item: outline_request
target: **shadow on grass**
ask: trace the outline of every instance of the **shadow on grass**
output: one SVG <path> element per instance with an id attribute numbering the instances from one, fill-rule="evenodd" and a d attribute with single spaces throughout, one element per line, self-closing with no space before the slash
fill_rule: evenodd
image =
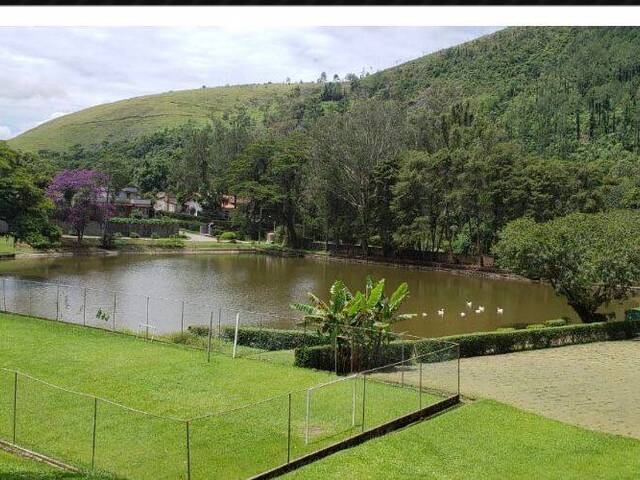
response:
<path id="1" fill-rule="evenodd" d="M 94 473 L 75 473 L 63 471 L 39 472 L 29 472 L 25 471 L 17 472 L 0 472 L 0 477 L 3 480 L 124 480 L 120 477 L 116 477 L 110 474 Z"/>

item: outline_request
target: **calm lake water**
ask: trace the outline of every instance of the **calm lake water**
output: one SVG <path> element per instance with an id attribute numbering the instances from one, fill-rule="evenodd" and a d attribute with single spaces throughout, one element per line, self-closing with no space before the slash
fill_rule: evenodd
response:
<path id="1" fill-rule="evenodd" d="M 305 301 L 307 292 L 313 292 L 325 298 L 334 279 L 342 279 L 352 289 L 363 289 L 366 275 L 387 279 L 388 288 L 394 288 L 402 281 L 409 282 L 410 296 L 403 311 L 420 314 L 416 318 L 397 324 L 396 330 L 422 336 L 438 336 L 458 333 L 494 330 L 499 327 L 535 323 L 562 316 L 578 320 L 571 308 L 547 285 L 399 267 L 345 262 L 311 258 L 285 258 L 252 254 L 201 254 L 197 255 L 125 255 L 102 257 L 67 257 L 43 259 L 0 260 L 0 276 L 52 282 L 171 299 L 207 304 L 271 313 L 291 317 L 290 303 Z M 624 309 L 639 304 L 636 298 L 623 305 L 611 305 L 605 311 L 616 311 L 618 318 L 622 318 Z M 485 307 L 484 313 L 477 314 L 473 311 L 480 305 Z M 440 308 L 445 310 L 444 318 L 437 314 Z M 472 309 L 467 308 L 466 301 L 474 302 Z M 186 319 L 188 323 L 205 323 L 200 321 Z M 503 315 L 497 315 L 497 308 L 503 308 Z"/>

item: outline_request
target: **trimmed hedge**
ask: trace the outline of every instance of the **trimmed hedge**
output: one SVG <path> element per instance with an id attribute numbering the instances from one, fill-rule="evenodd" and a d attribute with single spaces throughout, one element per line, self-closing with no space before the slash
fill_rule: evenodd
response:
<path id="1" fill-rule="evenodd" d="M 115 224 L 142 225 L 166 225 L 177 224 L 180 222 L 174 219 L 152 218 L 144 218 L 122 217 L 114 217 L 109 220 L 110 223 Z"/>
<path id="2" fill-rule="evenodd" d="M 468 357 L 490 355 L 600 341 L 628 339 L 640 334 L 640 319 L 631 320 L 527 329 L 466 334 L 429 339 L 415 342 L 400 341 L 392 342 L 385 347 L 382 359 L 378 359 L 371 367 L 398 362 L 402 359 L 401 351 L 404 343 L 405 353 L 411 347 L 415 346 L 418 354 L 425 354 L 443 347 L 441 341 L 457 343 L 460 347 L 460 357 Z M 310 347 L 295 349 L 295 366 L 328 370 L 334 370 L 334 359 L 332 345 Z M 349 357 L 349 351 L 343 349 L 338 358 Z M 339 371 L 344 371 L 345 366 L 339 361 Z M 429 361 L 438 361 L 443 360 L 434 358 Z"/>
<path id="3" fill-rule="evenodd" d="M 270 351 L 281 350 L 288 350 L 308 346 L 315 346 L 327 344 L 328 340 L 319 336 L 314 332 L 306 332 L 298 330 L 270 329 L 255 327 L 242 327 L 238 329 L 238 345 L 246 346 Z M 209 326 L 191 326 L 187 329 L 196 336 L 207 337 L 209 333 Z M 226 340 L 233 341 L 234 339 L 235 328 L 231 326 L 223 326 L 221 332 L 221 337 Z"/>
<path id="4" fill-rule="evenodd" d="M 416 341 L 409 341 L 405 340 L 393 341 L 383 345 L 380 351 L 374 353 L 361 350 L 354 352 L 353 371 L 360 371 L 401 362 L 417 355 L 433 354 L 423 360 L 423 363 L 439 362 L 457 357 L 457 350 L 454 345 L 439 338 Z M 349 345 L 338 345 L 337 363 L 334 357 L 334 345 L 321 345 L 319 346 L 307 346 L 295 349 L 294 356 L 294 365 L 301 367 L 332 371 L 337 367 L 338 373 L 347 373 L 352 371 L 351 356 L 351 349 Z"/>

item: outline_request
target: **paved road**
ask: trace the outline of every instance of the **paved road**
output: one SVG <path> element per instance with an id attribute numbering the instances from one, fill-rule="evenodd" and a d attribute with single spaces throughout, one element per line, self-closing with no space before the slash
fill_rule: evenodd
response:
<path id="1" fill-rule="evenodd" d="M 603 342 L 484 357 L 461 359 L 461 392 L 465 396 L 492 398 L 557 420 L 595 430 L 640 438 L 640 339 L 627 341 Z"/>

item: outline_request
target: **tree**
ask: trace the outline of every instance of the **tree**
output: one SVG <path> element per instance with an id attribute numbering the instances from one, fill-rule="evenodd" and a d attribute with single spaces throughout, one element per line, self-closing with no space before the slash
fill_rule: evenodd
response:
<path id="1" fill-rule="evenodd" d="M 23 163 L 25 159 L 23 155 L 10 149 L 5 142 L 0 141 L 0 219 L 6 221 L 9 226 L 9 234 L 18 240 L 24 240 L 34 246 L 40 247 L 49 246 L 56 243 L 60 236 L 60 230 L 49 223 L 49 215 L 52 210 L 52 204 L 45 196 L 43 191 L 36 183 L 36 176 Z"/>
<path id="2" fill-rule="evenodd" d="M 390 334 L 392 325 L 399 321 L 415 317 L 415 314 L 399 314 L 400 308 L 409 295 L 409 289 L 407 283 L 402 282 L 390 296 L 385 295 L 385 279 L 375 281 L 370 275 L 366 277 L 365 292 L 357 291 L 353 294 L 342 281 L 337 280 L 331 285 L 329 301 L 324 301 L 312 293 L 307 293 L 312 303 L 308 304 L 295 303 L 290 306 L 304 315 L 303 322 L 316 328 L 319 335 L 332 338 L 341 347 L 348 349 L 350 358 L 353 366 L 355 356 L 363 357 L 359 359 L 360 368 L 369 368 L 382 363 L 383 346 L 393 338 Z"/>
<path id="3" fill-rule="evenodd" d="M 73 226 L 76 232 L 78 243 L 81 243 L 87 223 L 91 220 L 96 220 L 104 226 L 106 222 L 115 212 L 114 205 L 109 202 L 108 189 L 110 178 L 105 174 L 91 170 L 64 170 L 56 175 L 47 189 L 46 194 L 54 203 L 58 209 L 59 215 L 67 222 Z"/>
<path id="4" fill-rule="evenodd" d="M 263 225 L 267 228 L 270 221 L 274 221 L 285 227 L 284 245 L 299 247 L 299 236 L 295 224 L 301 217 L 303 186 L 309 154 L 306 137 L 295 133 L 288 136 L 269 138 L 250 144 L 235 161 L 230 172 L 230 190 L 236 195 L 246 198 L 250 201 L 243 205 L 240 212 L 248 227 L 255 225 L 258 229 L 247 233 L 260 235 Z"/>
<path id="5" fill-rule="evenodd" d="M 634 233 L 640 229 L 640 212 L 618 210 L 604 213 L 592 214 L 575 213 L 543 223 L 538 223 L 528 218 L 522 218 L 509 223 L 500 234 L 500 239 L 494 249 L 500 266 L 516 273 L 532 278 L 548 280 L 557 294 L 564 296 L 583 322 L 593 322 L 602 318 L 596 310 L 612 301 L 622 301 L 630 295 L 631 287 L 640 280 L 640 239 Z"/>
<path id="6" fill-rule="evenodd" d="M 333 113 L 320 118 L 312 132 L 312 163 L 313 181 L 320 185 L 323 197 L 331 197 L 349 206 L 352 212 L 364 254 L 368 255 L 368 241 L 372 232 L 374 209 L 375 180 L 378 167 L 386 162 L 393 161 L 398 155 L 404 142 L 402 115 L 400 110 L 393 102 L 382 102 L 374 100 L 366 100 L 354 103 L 344 114 Z"/>

